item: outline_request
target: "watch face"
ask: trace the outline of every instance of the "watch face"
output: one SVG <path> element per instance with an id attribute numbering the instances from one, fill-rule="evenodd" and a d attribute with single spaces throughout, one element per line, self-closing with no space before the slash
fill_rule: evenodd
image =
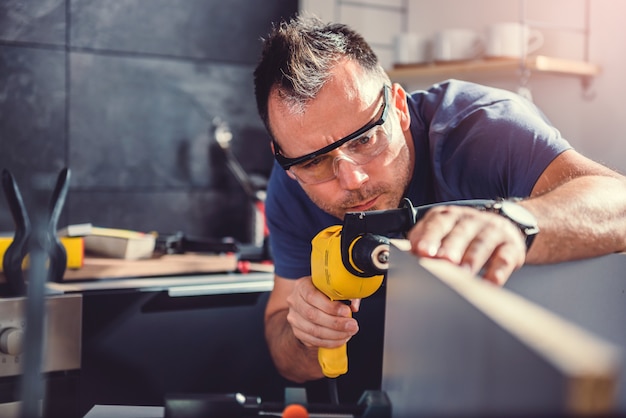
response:
<path id="1" fill-rule="evenodd" d="M 512 220 L 525 227 L 536 227 L 537 223 L 536 219 L 533 214 L 522 206 L 515 203 L 506 201 L 501 201 L 501 212 Z"/>

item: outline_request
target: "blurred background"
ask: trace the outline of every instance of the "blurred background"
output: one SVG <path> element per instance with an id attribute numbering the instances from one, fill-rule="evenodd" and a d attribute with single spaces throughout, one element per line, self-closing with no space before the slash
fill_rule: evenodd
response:
<path id="1" fill-rule="evenodd" d="M 59 225 L 88 222 L 101 226 L 163 232 L 183 231 L 189 234 L 211 237 L 233 237 L 242 242 L 251 241 L 252 208 L 242 188 L 227 167 L 225 156 L 213 137 L 213 119 L 220 118 L 232 132 L 231 151 L 247 173 L 262 184 L 271 170 L 272 158 L 268 145 L 269 139 L 255 109 L 252 74 L 260 53 L 261 37 L 268 33 L 272 22 L 295 14 L 299 3 L 295 0 L 269 0 L 261 2 L 245 0 L 85 0 L 50 0 L 38 1 L 4 0 L 0 4 L 0 167 L 12 171 L 28 207 L 34 205 L 31 189 L 51 188 L 61 167 L 71 168 L 70 190 Z M 0 206 L 0 231 L 12 231 L 13 222 L 4 197 Z"/>

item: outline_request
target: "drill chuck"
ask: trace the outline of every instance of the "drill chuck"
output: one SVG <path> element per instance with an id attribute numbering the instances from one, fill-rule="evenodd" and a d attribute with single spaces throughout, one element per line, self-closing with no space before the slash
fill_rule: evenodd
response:
<path id="1" fill-rule="evenodd" d="M 351 267 L 364 276 L 374 276 L 383 274 L 388 270 L 389 252 L 389 242 L 387 238 L 379 235 L 369 234 L 365 234 L 357 237 L 351 244 L 349 248 L 349 263 Z"/>
<path id="2" fill-rule="evenodd" d="M 372 252 L 372 263 L 379 271 L 383 272 L 388 270 L 389 264 L 388 266 L 389 260 L 389 244 L 379 244 Z"/>

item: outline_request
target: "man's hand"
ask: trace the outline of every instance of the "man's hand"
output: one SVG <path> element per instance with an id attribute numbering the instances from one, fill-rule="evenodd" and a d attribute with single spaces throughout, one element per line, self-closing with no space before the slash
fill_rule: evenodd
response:
<path id="1" fill-rule="evenodd" d="M 295 337 L 308 347 L 317 347 L 334 348 L 342 345 L 358 332 L 358 322 L 351 317 L 351 312 L 357 312 L 360 300 L 353 300 L 350 306 L 338 301 L 332 301 L 324 294 L 315 288 L 310 277 L 298 279 L 293 290 L 287 298 L 288 309 L 287 320 L 291 326 Z"/>
<path id="2" fill-rule="evenodd" d="M 468 269 L 474 274 L 481 273 L 484 278 L 499 285 L 503 285 L 512 273 L 524 264 L 526 256 L 525 240 L 522 233 L 516 225 L 500 215 L 463 206 L 436 206 L 429 210 L 426 214 L 407 235 L 413 253 L 419 256 L 444 259 Z"/>

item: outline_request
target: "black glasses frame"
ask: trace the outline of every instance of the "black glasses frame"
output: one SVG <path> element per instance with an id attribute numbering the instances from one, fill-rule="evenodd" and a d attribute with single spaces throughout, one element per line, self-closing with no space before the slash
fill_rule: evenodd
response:
<path id="1" fill-rule="evenodd" d="M 284 170 L 289 170 L 290 167 L 318 157 L 340 147 L 347 142 L 358 137 L 376 126 L 384 124 L 388 115 L 390 88 L 388 85 L 383 85 L 383 96 L 382 113 L 379 119 L 369 123 L 351 134 L 332 143 L 318 150 L 300 157 L 293 158 L 289 158 L 282 155 L 278 144 L 273 138 L 272 140 L 274 148 L 274 156 L 276 160 Z"/>

